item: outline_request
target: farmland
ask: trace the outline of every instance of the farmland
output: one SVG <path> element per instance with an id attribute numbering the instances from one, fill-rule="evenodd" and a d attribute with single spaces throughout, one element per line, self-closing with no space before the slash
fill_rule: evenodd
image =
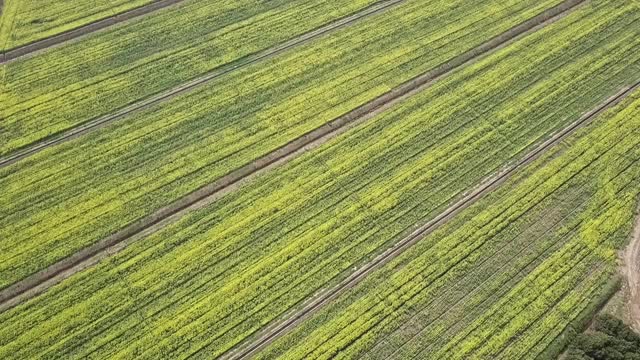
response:
<path id="1" fill-rule="evenodd" d="M 188 1 L 180 7 L 165 9 L 157 14 L 116 26 L 107 31 L 94 34 L 84 41 L 70 43 L 64 46 L 53 48 L 38 56 L 22 59 L 3 65 L 3 89 L 0 100 L 5 104 L 0 114 L 4 118 L 3 131 L 0 135 L 0 156 L 109 113 L 157 93 L 179 85 L 202 74 L 224 66 L 235 66 L 241 59 L 332 21 L 364 9 L 375 0 L 323 2 L 305 0 L 287 1 L 269 1 L 243 0 L 223 5 L 201 1 Z"/>
<path id="2" fill-rule="evenodd" d="M 620 88 L 640 80 L 640 30 L 635 26 L 640 10 L 633 2 L 591 4 L 461 69 L 367 121 L 135 243 L 97 265 L 68 278 L 45 293 L 0 314 L 0 355 L 27 358 L 130 358 L 187 357 L 212 358 L 223 354 L 321 289 L 336 282 L 422 222 L 429 220 L 482 180 L 617 92 Z M 636 96 L 563 145 L 401 256 L 268 349 L 264 356 L 280 354 L 295 358 L 392 354 L 396 350 L 419 357 L 514 355 L 543 350 L 605 283 L 615 269 L 611 250 L 622 244 L 638 190 L 638 103 Z M 28 174 L 51 170 L 45 162 L 66 163 L 115 145 L 106 137 L 119 133 L 115 125 L 77 140 L 46 151 L 1 171 L 10 193 L 35 194 L 28 186 Z M 432 67 L 423 55 L 416 61 L 417 44 L 408 59 L 400 61 L 410 43 L 398 43 L 403 37 L 391 36 L 387 41 L 401 49 L 389 68 L 354 62 L 366 57 L 357 52 L 345 62 L 390 86 Z M 69 203 L 56 209 L 74 209 L 73 225 L 46 224 L 52 217 L 30 209 L 67 190 L 62 186 L 19 210 L 33 225 L 32 236 L 85 226 L 86 232 L 99 231 L 96 223 L 85 225 L 98 214 Z M 278 112 L 255 118 L 270 119 L 282 111 L 300 107 L 278 118 L 283 123 L 307 110 L 316 113 L 341 89 L 329 80 L 299 104 L 275 97 L 289 98 L 278 86 L 265 98 Z M 119 161 L 109 165 L 106 158 L 87 159 L 87 169 L 102 164 L 121 178 L 128 167 L 156 176 L 148 182 L 166 180 L 170 174 Z M 78 238 L 76 234 L 55 244 L 26 237 L 5 243 L 4 251 L 12 251 L 11 242 L 35 249 L 42 244 L 42 265 L 54 251 Z M 183 162 L 184 154 L 161 160 L 179 171 L 211 153 L 201 138 L 191 144 L 201 150 Z M 391 13 L 343 32 L 362 30 L 370 38 L 394 23 Z M 338 40 L 341 32 L 291 52 L 305 59 L 317 59 L 325 41 Z M 125 191 L 123 183 L 75 189 L 75 197 L 87 190 L 92 200 L 110 189 Z M 258 67 L 271 77 L 292 73 L 275 59 Z M 168 186 L 155 193 L 144 190 L 140 204 L 167 202 Z M 149 163 L 171 152 L 154 144 L 140 152 Z M 6 220 L 4 237 L 25 234 L 26 225 L 8 229 L 20 220 L 16 216 Z M 230 148 L 255 130 L 243 130 L 240 136 L 212 145 Z M 406 6 L 395 9 L 405 19 L 428 8 Z M 345 73 L 345 67 L 332 64 L 321 70 L 332 76 Z M 328 118 L 346 111 L 338 103 L 324 109 Z M 104 172 L 75 180 L 80 185 L 108 175 Z M 104 203 L 110 206 L 124 197 L 113 190 Z M 126 217 L 141 206 L 129 203 L 119 213 Z M 117 126 L 139 126 L 146 114 Z M 249 91 L 236 81 L 236 100 Z M 495 11 L 495 5 L 487 5 L 487 15 L 471 11 L 481 19 Z M 456 302 L 480 282 L 483 286 L 460 302 Z M 191 109 L 208 100 L 198 97 L 188 103 Z M 448 314 L 435 322 L 420 316 L 438 316 L 438 311 Z M 451 29 L 433 24 L 435 32 L 451 33 Z M 181 140 L 172 127 L 171 147 Z M 12 274 L 22 263 L 17 260 L 5 274 Z M 70 167 L 71 176 L 89 172 Z M 345 92 L 352 94 L 359 88 L 351 83 Z M 25 203 L 15 198 L 2 206 Z M 279 140 L 255 137 L 255 143 Z M 288 83 L 294 94 L 305 93 Z M 402 31 L 420 31 L 417 24 Z M 397 72 L 397 63 L 411 64 Z M 41 178 L 61 179 L 56 173 Z M 336 60 L 345 55 L 332 50 Z M 137 154 L 130 147 L 123 155 Z M 115 226 L 111 218 L 103 226 Z M 143 180 L 130 180 L 139 187 Z M 531 303 L 530 311 L 519 311 Z"/>
<path id="3" fill-rule="evenodd" d="M 269 152 L 355 108 L 398 85 L 439 65 L 557 3 L 536 1 L 486 2 L 484 7 L 466 5 L 466 0 L 450 4 L 456 8 L 422 7 L 422 0 L 408 2 L 381 15 L 372 17 L 324 38 L 214 80 L 197 90 L 132 115 L 109 126 L 58 146 L 49 148 L 22 161 L 0 169 L 0 185 L 6 190 L 0 204 L 1 211 L 9 215 L 0 219 L 0 287 L 5 287 L 109 235 L 171 202 L 182 197 Z M 630 49 L 621 49 L 619 58 L 622 74 L 612 77 L 610 87 L 600 86 L 604 94 L 628 75 L 636 55 Z M 627 28 L 634 15 L 626 13 L 612 29 Z M 621 32 L 618 38 L 631 37 L 633 33 Z M 433 18 L 430 22 L 420 21 L 425 15 Z M 380 56 L 362 56 L 371 52 Z M 398 21 L 406 25 L 398 29 Z M 603 62 L 593 66 L 609 66 Z"/>
<path id="4" fill-rule="evenodd" d="M 624 281 L 636 288 L 632 252 L 624 254 L 640 204 L 640 4 L 635 0 L 362 0 L 184 1 L 165 7 L 162 0 L 76 2 L 0 0 L 0 47 L 14 49 L 147 4 L 149 12 L 0 63 L 0 339 L 0 359 L 234 359 L 553 359 L 580 332 Z"/>
<path id="5" fill-rule="evenodd" d="M 306 322 L 296 331 L 262 354 L 262 358 L 327 358 L 333 355 L 371 359 L 450 358 L 488 358 L 497 359 L 534 358 L 545 351 L 552 343 L 608 285 L 608 281 L 616 271 L 616 249 L 621 249 L 629 234 L 640 190 L 640 92 L 634 98 L 607 113 L 569 142 L 572 146 L 562 146 L 530 166 L 511 181 L 369 277 L 355 289 Z"/>
<path id="6" fill-rule="evenodd" d="M 14 48 L 23 45 L 85 25 L 152 2 L 152 0 L 136 0 L 132 1 L 120 0 L 102 0 L 94 1 L 82 0 L 70 2 L 39 0 L 32 1 L 10 0 L 4 0 L 0 22 L 0 51 Z"/>

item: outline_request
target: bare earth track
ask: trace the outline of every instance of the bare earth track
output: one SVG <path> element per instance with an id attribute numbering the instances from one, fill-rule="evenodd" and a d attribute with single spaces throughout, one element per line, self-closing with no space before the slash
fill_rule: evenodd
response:
<path id="1" fill-rule="evenodd" d="M 74 29 L 70 30 L 39 40 L 15 48 L 0 52 L 0 64 L 7 63 L 28 55 L 32 54 L 89 34 L 135 18 L 143 16 L 164 8 L 178 4 L 185 0 L 158 0 L 148 4 L 87 24 Z M 2 4 L 0 1 L 0 15 Z"/>
<path id="2" fill-rule="evenodd" d="M 526 21 L 506 32 L 432 70 L 404 83 L 396 88 L 342 116 L 235 170 L 214 182 L 160 209 L 152 214 L 133 223 L 114 234 L 52 265 L 46 269 L 32 275 L 0 291 L 0 312 L 12 307 L 45 291 L 50 287 L 78 272 L 121 250 L 131 243 L 142 237 L 152 233 L 181 217 L 186 213 L 205 205 L 261 173 L 290 160 L 302 153 L 321 145 L 329 139 L 372 117 L 396 103 L 403 100 L 454 70 L 474 61 L 530 32 L 555 21 L 586 0 L 568 0 L 563 3 L 540 14 Z M 617 95 L 553 137 L 547 147 L 554 143 L 579 127 L 585 124 L 596 114 L 618 102 L 631 91 L 628 90 Z M 503 174 L 491 184 L 483 185 L 481 192 L 476 191 L 465 198 L 468 202 L 454 205 L 451 214 L 442 214 L 436 218 L 431 226 L 438 225 L 475 200 L 506 178 L 507 174 Z M 373 269 L 373 267 L 364 273 L 360 270 L 346 280 L 357 281 Z M 396 250 L 405 249 L 399 242 L 384 259 L 391 259 Z M 340 291 L 355 284 L 348 283 L 335 291 L 328 292 L 330 298 Z M 530 161 L 547 148 L 542 147 L 529 156 Z M 315 309 L 311 306 L 307 314 Z M 282 330 L 273 333 L 281 334 Z"/>
<path id="3" fill-rule="evenodd" d="M 520 169 L 534 161 L 551 148 L 561 142 L 580 128 L 586 126 L 597 116 L 609 108 L 616 105 L 635 90 L 640 89 L 640 81 L 632 86 L 624 89 L 593 110 L 584 115 L 578 120 L 555 134 L 549 139 L 533 150 L 516 163 L 507 167 L 497 174 L 483 181 L 481 185 L 427 223 L 396 243 L 395 245 L 355 271 L 333 288 L 317 294 L 306 302 L 303 307 L 293 313 L 289 314 L 280 322 L 266 328 L 254 341 L 227 353 L 221 358 L 228 359 L 243 359 L 248 358 L 295 327 L 308 317 L 333 300 L 345 291 L 355 286 L 369 274 L 398 256 L 429 234 L 444 224 L 461 211 L 469 207 L 508 179 Z M 636 249 L 635 256 L 640 256 L 640 241 L 637 241 L 640 236 L 640 225 L 636 230 Z M 639 287 L 638 274 L 636 270 L 635 286 Z M 636 310 L 640 311 L 640 306 L 636 306 Z"/>
<path id="4" fill-rule="evenodd" d="M 91 131 L 101 128 L 134 112 L 139 111 L 193 90 L 202 85 L 221 76 L 248 66 L 263 60 L 271 58 L 291 48 L 304 44 L 333 31 L 346 27 L 361 19 L 384 11 L 406 0 L 383 0 L 356 13 L 328 24 L 317 29 L 293 38 L 283 43 L 246 57 L 239 61 L 213 70 L 185 83 L 129 105 L 113 113 L 99 117 L 72 128 L 51 136 L 46 139 L 27 146 L 15 151 L 10 154 L 0 158 L 0 167 L 7 166 L 39 152 L 47 148 L 79 137 Z"/>
<path id="5" fill-rule="evenodd" d="M 625 268 L 626 276 L 629 288 L 629 293 L 628 308 L 633 327 L 635 331 L 640 332 L 640 207 L 639 209 L 637 219 L 636 219 L 632 236 L 631 242 L 628 246 L 625 253 Z"/>

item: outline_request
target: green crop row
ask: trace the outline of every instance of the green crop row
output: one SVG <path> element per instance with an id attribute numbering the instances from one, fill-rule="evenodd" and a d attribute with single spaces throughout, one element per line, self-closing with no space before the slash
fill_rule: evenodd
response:
<path id="1" fill-rule="evenodd" d="M 2 103 L 3 130 L 0 134 L 0 155 L 114 111 L 159 92 L 178 86 L 189 80 L 216 69 L 232 67 L 249 55 L 274 46 L 287 40 L 368 7 L 379 0 L 344 0 L 332 1 L 302 0 L 286 1 L 237 0 L 232 2 L 210 1 L 189 1 L 179 7 L 167 9 L 152 15 L 113 28 L 33 57 L 13 62 L 4 66 L 3 87 L 0 96 Z"/>
<path id="2" fill-rule="evenodd" d="M 315 42 L 215 81 L 197 91 L 144 111 L 75 140 L 50 148 L 20 162 L 0 169 L 0 186 L 3 190 L 0 212 L 7 215 L 0 218 L 0 289 L 115 232 L 125 226 L 262 156 L 382 94 L 402 82 L 431 69 L 533 15 L 557 1 L 491 1 L 479 6 L 464 0 L 453 1 L 441 0 L 439 6 L 425 7 L 423 0 L 416 0 Z M 626 71 L 636 54 L 620 46 L 618 56 L 611 56 L 611 65 Z M 617 29 L 626 29 L 634 14 L 628 14 L 608 29 L 603 28 L 602 39 L 612 34 Z M 583 46 L 589 47 L 601 40 L 588 38 Z M 623 36 L 613 35 L 612 44 L 619 44 Z M 610 85 L 615 88 L 621 76 L 612 78 Z M 597 61 L 593 69 L 606 65 Z M 624 37 L 635 35 L 623 31 Z M 580 53 L 580 48 L 574 47 L 573 52 Z"/>
<path id="3" fill-rule="evenodd" d="M 636 48 L 633 21 L 640 13 L 606 4 L 586 8 L 450 76 L 381 115 L 277 169 L 258 178 L 208 206 L 191 213 L 154 234 L 135 243 L 96 266 L 75 275 L 37 297 L 0 315 L 0 354 L 21 358 L 133 358 L 183 357 L 212 358 L 223 353 L 322 288 L 340 278 L 413 228 L 414 224 L 434 216 L 466 190 L 549 135 L 555 128 L 564 127 L 616 91 L 626 81 L 640 78 Z M 535 192 L 526 199 L 533 205 L 542 196 Z M 446 258 L 444 251 L 430 259 Z M 509 222 L 498 223 L 494 232 Z"/>
<path id="4" fill-rule="evenodd" d="M 0 51 L 7 50 L 55 35 L 117 14 L 152 2 L 152 0 L 97 0 L 65 1 L 33 0 L 29 1 L 19 0 L 4 0 L 3 6 L 0 18 Z"/>
<path id="5" fill-rule="evenodd" d="M 555 149 L 544 158 L 527 167 L 518 176 L 386 265 L 262 353 L 260 358 L 296 358 L 435 359 L 513 359 L 536 358 L 582 310 L 616 271 L 616 252 L 628 236 L 640 192 L 640 92 L 634 98 L 598 119 L 597 123 L 570 139 L 571 145 Z"/>

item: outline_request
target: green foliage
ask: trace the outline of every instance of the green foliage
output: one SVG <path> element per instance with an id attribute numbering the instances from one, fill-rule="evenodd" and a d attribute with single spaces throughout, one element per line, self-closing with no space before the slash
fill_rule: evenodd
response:
<path id="1" fill-rule="evenodd" d="M 566 327 L 539 355 L 536 359 L 555 359 L 566 350 L 568 346 L 579 333 L 589 325 L 594 314 L 598 312 L 620 288 L 622 279 L 619 275 L 615 275 L 603 287 L 601 291 L 593 296 L 588 304 L 582 310 L 578 316 L 571 321 Z M 625 238 L 625 243 L 629 240 Z"/>
<path id="2" fill-rule="evenodd" d="M 566 359 L 569 360 L 635 360 L 640 359 L 640 335 L 637 334 L 620 320 L 607 314 L 597 316 L 594 322 L 594 331 L 589 331 L 578 336 L 570 346 Z"/>

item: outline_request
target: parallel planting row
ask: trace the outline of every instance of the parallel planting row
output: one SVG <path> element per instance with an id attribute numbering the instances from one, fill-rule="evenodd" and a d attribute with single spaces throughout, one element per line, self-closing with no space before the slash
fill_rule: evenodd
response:
<path id="1" fill-rule="evenodd" d="M 456 73 L 366 123 L 250 183 L 207 207 L 195 211 L 156 233 L 137 242 L 97 266 L 70 277 L 41 296 L 0 314 L 0 355 L 27 358 L 144 358 L 175 357 L 213 358 L 232 348 L 319 290 L 335 282 L 413 228 L 415 224 L 430 219 L 463 193 L 560 127 L 565 126 L 618 90 L 627 81 L 640 79 L 639 30 L 633 24 L 640 16 L 640 11 L 629 3 L 591 5 Z M 635 123 L 616 127 L 626 135 L 633 134 Z M 589 255 L 590 263 L 601 263 L 599 257 Z M 427 259 L 438 266 L 446 264 L 434 261 L 440 253 Z M 540 199 L 538 192 L 528 202 Z M 352 343 L 351 338 L 337 345 Z"/>
<path id="2" fill-rule="evenodd" d="M 554 344 L 565 329 L 582 316 L 591 303 L 597 302 L 617 271 L 617 252 L 628 240 L 640 190 L 640 92 L 632 99 L 600 117 L 596 123 L 520 173 L 517 178 L 503 186 L 379 270 L 262 353 L 258 358 L 317 359 L 333 358 L 404 359 L 533 359 L 542 354 L 551 359 L 561 347 Z"/>
<path id="3" fill-rule="evenodd" d="M 14 150 L 121 108 L 131 103 L 172 87 L 217 68 L 234 66 L 250 54 L 272 47 L 289 39 L 366 8 L 379 0 L 348 0 L 328 1 L 302 0 L 286 1 L 237 0 L 232 2 L 210 1 L 188 1 L 184 4 L 95 34 L 88 38 L 53 49 L 34 57 L 4 65 L 4 80 L 0 100 L 4 105 L 0 111 L 3 122 L 3 130 L 0 134 L 0 155 L 5 155 Z"/>
<path id="4" fill-rule="evenodd" d="M 4 0 L 0 22 L 0 51 L 7 50 L 23 45 L 85 25 L 149 3 L 154 0 L 85 0 L 63 1 L 37 0 Z"/>
<path id="5" fill-rule="evenodd" d="M 479 4 L 465 0 L 436 0 L 425 6 L 425 0 L 409 0 L 404 4 L 306 45 L 215 80 L 196 91 L 135 114 L 100 130 L 41 152 L 22 161 L 0 169 L 0 186 L 4 191 L 0 204 L 0 239 L 0 288 L 5 287 L 113 233 L 126 225 L 260 157 L 386 92 L 404 81 L 432 69 L 551 6 L 558 1 L 491 0 Z M 601 35 L 586 38 L 584 46 L 588 48 L 611 36 L 613 46 L 619 45 L 618 54 L 609 61 L 592 63 L 602 71 L 619 60 L 619 69 L 624 71 L 637 55 L 627 47 L 633 43 L 634 34 L 627 30 L 635 15 L 618 10 L 619 24 L 601 23 Z M 621 74 L 603 85 L 599 98 L 629 74 Z M 573 47 L 567 54 L 581 56 L 581 47 Z"/>

